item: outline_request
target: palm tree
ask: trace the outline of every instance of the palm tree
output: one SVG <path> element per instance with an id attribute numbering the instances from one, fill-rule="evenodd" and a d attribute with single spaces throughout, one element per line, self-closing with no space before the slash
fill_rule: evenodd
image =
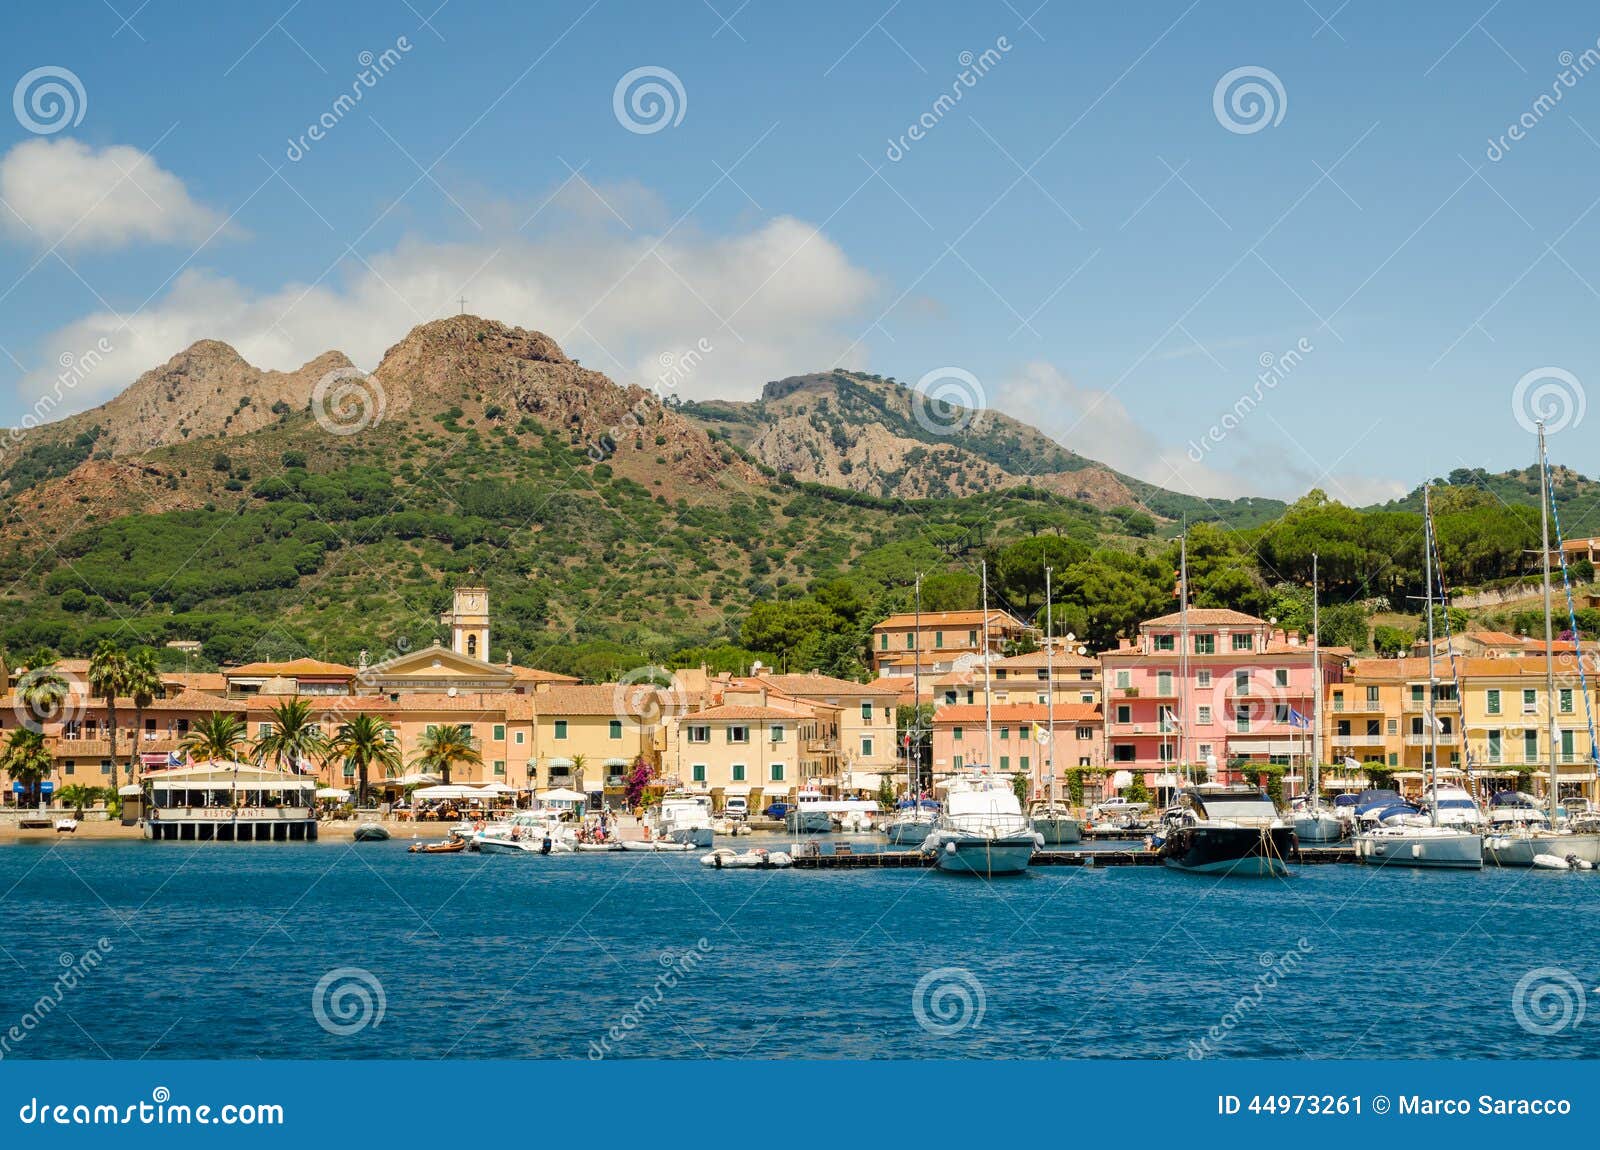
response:
<path id="1" fill-rule="evenodd" d="M 116 705 L 117 697 L 125 692 L 129 676 L 127 656 L 112 640 L 103 640 L 95 649 L 90 659 L 89 680 L 91 691 L 96 695 L 106 700 L 108 725 L 110 729 L 109 742 L 110 757 L 114 763 L 117 758 L 117 728 Z"/>
<path id="2" fill-rule="evenodd" d="M 19 680 L 18 695 L 32 717 L 34 725 L 41 726 L 47 717 L 59 713 L 62 704 L 71 693 L 70 683 L 60 671 L 55 657 L 48 649 L 40 648 L 29 661 L 27 671 Z"/>
<path id="3" fill-rule="evenodd" d="M 572 761 L 572 770 L 575 790 L 583 791 L 583 774 L 588 762 L 586 756 L 580 753 L 573 756 Z"/>
<path id="4" fill-rule="evenodd" d="M 101 797 L 100 788 L 76 783 L 62 788 L 55 795 L 64 805 L 73 809 L 77 818 L 81 819 L 85 808 Z"/>
<path id="5" fill-rule="evenodd" d="M 307 700 L 291 699 L 273 706 L 271 729 L 257 740 L 252 748 L 259 762 L 275 761 L 282 770 L 297 771 L 303 760 L 319 761 L 328 753 L 328 739 L 313 720 L 311 703 Z"/>
<path id="6" fill-rule="evenodd" d="M 0 769 L 4 769 L 13 781 L 25 785 L 31 806 L 37 805 L 39 785 L 51 772 L 53 762 L 41 733 L 27 728 L 19 728 L 11 732 L 0 758 Z"/>
<path id="7" fill-rule="evenodd" d="M 456 763 L 481 764 L 481 755 L 474 745 L 468 725 L 429 726 L 419 744 L 419 753 L 414 765 L 426 771 L 437 771 L 446 786 L 451 782 L 451 769 Z"/>
<path id="8" fill-rule="evenodd" d="M 394 729 L 387 719 L 366 714 L 358 714 L 340 725 L 329 747 L 330 751 L 356 770 L 358 779 L 358 805 L 365 805 L 368 789 L 368 773 L 370 767 L 382 767 L 385 771 L 398 770 L 402 761 L 397 741 L 393 741 Z"/>
<path id="9" fill-rule="evenodd" d="M 245 726 L 238 716 L 230 713 L 218 712 L 198 720 L 179 745 L 193 758 L 200 761 L 235 761 L 246 740 Z"/>
<path id="10" fill-rule="evenodd" d="M 139 759 L 139 741 L 142 737 L 144 711 L 162 689 L 162 682 L 154 651 L 147 647 L 139 647 L 127 657 L 127 672 L 124 689 L 132 699 L 135 709 L 135 740 L 129 763 L 129 772 L 131 780 Z"/>

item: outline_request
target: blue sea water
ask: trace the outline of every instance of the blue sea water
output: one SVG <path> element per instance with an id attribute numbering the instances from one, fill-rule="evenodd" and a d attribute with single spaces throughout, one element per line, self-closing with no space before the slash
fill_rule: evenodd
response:
<path id="1" fill-rule="evenodd" d="M 954 1057 L 1183 1058 L 1190 1056 L 1316 1058 L 1600 1057 L 1600 999 L 1581 1017 L 1600 980 L 1600 875 L 1520 871 L 1437 873 L 1330 865 L 1301 867 L 1287 880 L 1214 879 L 1149 868 L 1046 868 L 995 882 L 925 871 L 708 871 L 694 855 L 414 856 L 397 842 L 259 845 L 66 842 L 0 847 L 0 1033 L 54 992 L 60 1004 L 17 1032 L 6 1058 Z M 1512 1001 L 1518 979 L 1542 967 L 1570 973 L 1575 983 L 1541 973 L 1523 1013 L 1548 1030 L 1546 1010 L 1568 1006 L 1560 1033 L 1540 1034 L 1520 1023 Z M 104 961 L 63 994 L 51 990 L 60 971 L 103 939 Z"/>

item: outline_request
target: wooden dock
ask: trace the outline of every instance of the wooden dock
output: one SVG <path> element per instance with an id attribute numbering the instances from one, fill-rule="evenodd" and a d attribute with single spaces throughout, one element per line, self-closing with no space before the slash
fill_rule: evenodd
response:
<path id="1" fill-rule="evenodd" d="M 796 869 L 823 870 L 882 869 L 924 869 L 933 865 L 934 859 L 915 850 L 897 851 L 878 851 L 796 854 L 792 863 Z M 1035 867 L 1089 867 L 1160 866 L 1162 861 L 1157 853 L 1149 850 L 1069 850 L 1055 849 L 1037 851 L 1030 864 Z M 1289 862 L 1295 865 L 1312 865 L 1355 862 L 1355 854 L 1350 846 L 1302 848 L 1290 857 Z"/>

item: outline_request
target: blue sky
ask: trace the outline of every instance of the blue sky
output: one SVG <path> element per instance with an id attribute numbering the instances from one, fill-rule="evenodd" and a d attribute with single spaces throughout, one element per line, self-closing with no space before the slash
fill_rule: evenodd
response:
<path id="1" fill-rule="evenodd" d="M 289 369 L 335 346 L 369 369 L 414 323 L 467 308 L 556 336 L 572 355 L 622 381 L 651 383 L 659 358 L 704 342 L 713 349 L 680 388 L 686 396 L 753 397 L 766 379 L 843 364 L 913 382 L 958 367 L 978 400 L 1039 425 L 1076 450 L 1181 491 L 1295 497 L 1314 483 L 1354 503 L 1385 496 L 1458 466 L 1521 467 L 1533 454 L 1526 410 L 1535 394 L 1552 403 L 1554 457 L 1593 474 L 1600 458 L 1579 417 L 1596 366 L 1599 230 L 1600 73 L 1600 18 L 1580 5 L 1500 6 L 1181 2 L 1131 5 L 738 2 L 505 4 L 428 0 L 202 6 L 167 0 L 97 0 L 42 8 L 0 46 L 0 71 L 24 109 L 0 122 L 0 423 L 12 425 L 58 387 L 59 363 L 101 349 L 52 412 L 91 406 L 199 337 L 225 338 L 259 366 Z M 613 103 L 623 76 L 643 67 L 667 73 L 668 121 L 624 124 Z M 65 124 L 28 105 L 24 78 L 42 67 L 72 73 Z M 1266 96 L 1264 121 L 1231 110 L 1219 81 L 1241 68 Z M 1521 117 L 1523 138 L 1491 147 Z M 324 138 L 300 140 L 326 114 Z"/>

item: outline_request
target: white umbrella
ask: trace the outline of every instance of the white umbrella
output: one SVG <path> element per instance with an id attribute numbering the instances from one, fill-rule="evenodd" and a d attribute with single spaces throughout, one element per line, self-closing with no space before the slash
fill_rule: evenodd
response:
<path id="1" fill-rule="evenodd" d="M 414 772 L 406 774 L 395 780 L 389 780 L 403 787 L 440 783 L 440 776 L 428 773 Z"/>
<path id="2" fill-rule="evenodd" d="M 315 797 L 322 799 L 327 799 L 344 800 L 350 798 L 351 792 L 345 789 L 330 787 L 324 787 L 316 790 Z"/>
<path id="3" fill-rule="evenodd" d="M 503 783 L 495 782 L 491 782 L 478 788 L 479 793 L 484 794 L 513 794 L 517 793 L 516 789 Z"/>
<path id="4" fill-rule="evenodd" d="M 586 801 L 588 796 L 581 792 L 565 788 L 554 789 L 538 792 L 536 797 L 541 800 L 566 802 L 575 801 Z"/>

